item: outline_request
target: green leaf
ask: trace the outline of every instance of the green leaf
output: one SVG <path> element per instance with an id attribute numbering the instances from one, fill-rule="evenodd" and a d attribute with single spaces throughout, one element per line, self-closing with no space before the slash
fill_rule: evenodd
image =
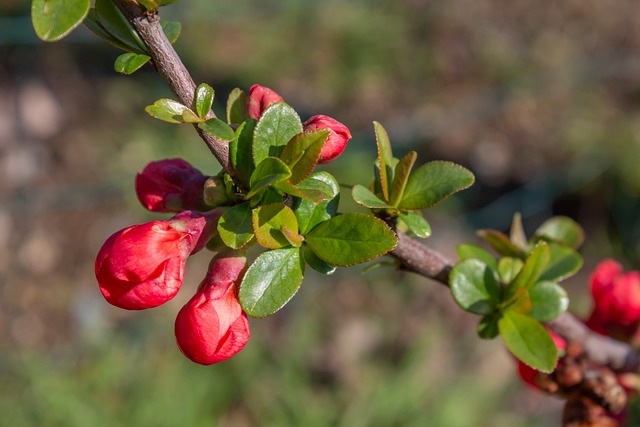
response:
<path id="1" fill-rule="evenodd" d="M 95 9 L 90 9 L 84 22 L 84 23 L 88 28 L 102 39 L 107 42 L 111 44 L 117 48 L 128 52 L 132 49 L 110 34 L 104 29 L 100 23 L 96 13 Z"/>
<path id="2" fill-rule="evenodd" d="M 293 231 L 288 229 L 281 225 L 280 230 L 280 231 L 285 238 L 286 238 L 290 245 L 294 246 L 295 247 L 301 247 L 304 241 L 304 238 L 300 235 Z M 296 220 L 296 224 L 297 226 L 297 222 Z"/>
<path id="3" fill-rule="evenodd" d="M 418 237 L 422 238 L 426 238 L 430 236 L 432 231 L 430 225 L 419 212 L 413 212 L 410 211 L 406 212 L 399 212 L 399 219 Z"/>
<path id="4" fill-rule="evenodd" d="M 440 202 L 455 193 L 467 188 L 472 185 L 475 179 L 473 174 L 465 168 L 452 162 L 440 161 L 432 161 L 421 166 L 410 176 L 406 186 L 402 200 L 398 203 L 398 208 L 405 210 L 426 209 Z"/>
<path id="5" fill-rule="evenodd" d="M 281 233 L 281 226 L 297 234 L 298 228 L 297 219 L 293 211 L 282 203 L 276 204 L 263 205 L 253 210 L 252 215 L 253 230 L 256 237 L 257 242 L 265 248 L 274 249 L 278 249 L 290 245 L 290 241 Z"/>
<path id="6" fill-rule="evenodd" d="M 529 255 L 526 260 L 524 265 L 514 280 L 508 288 L 518 289 L 523 288 L 529 289 L 536 284 L 549 263 L 551 255 L 549 247 L 545 242 L 539 242 Z"/>
<path id="7" fill-rule="evenodd" d="M 322 191 L 317 190 L 313 190 L 301 189 L 291 184 L 289 180 L 276 183 L 273 187 L 278 190 L 282 192 L 293 196 L 299 198 L 307 200 L 312 203 L 317 204 L 322 202 L 324 198 Z"/>
<path id="8" fill-rule="evenodd" d="M 143 54 L 139 54 L 129 52 L 119 55 L 115 62 L 114 67 L 115 71 L 126 75 L 130 75 L 139 69 L 148 62 L 151 60 L 150 56 Z"/>
<path id="9" fill-rule="evenodd" d="M 519 359 L 527 365 L 542 372 L 548 373 L 552 372 L 556 365 L 558 358 L 558 350 L 550 334 L 540 323 L 529 316 L 515 312 L 507 311 L 502 316 L 498 322 L 499 331 L 508 349 Z"/>
<path id="10" fill-rule="evenodd" d="M 313 269 L 321 273 L 326 275 L 330 275 L 334 273 L 337 269 L 334 265 L 329 264 L 317 257 L 309 247 L 304 247 L 304 259 L 307 264 Z"/>
<path id="11" fill-rule="evenodd" d="M 584 240 L 584 230 L 574 220 L 568 217 L 560 216 L 556 216 L 546 221 L 536 230 L 535 235 L 561 244 L 575 249 L 579 248 Z"/>
<path id="12" fill-rule="evenodd" d="M 490 267 L 479 260 L 475 259 L 468 259 L 457 264 L 451 271 L 449 282 L 450 288 L 455 301 L 462 308 L 467 311 L 477 314 L 485 315 L 491 313 L 499 305 L 501 289 L 496 279 L 494 271 Z"/>
<path id="13" fill-rule="evenodd" d="M 267 157 L 259 164 L 258 164 L 250 178 L 250 191 L 245 198 L 248 199 L 260 191 L 279 182 L 285 181 L 291 176 L 291 172 L 286 164 L 280 159 L 273 157 Z"/>
<path id="14" fill-rule="evenodd" d="M 583 260 L 581 255 L 569 247 L 560 245 L 555 243 L 550 243 L 549 246 L 551 253 L 551 258 L 549 264 L 541 275 L 540 280 L 553 281 L 560 281 L 572 276 L 582 268 Z"/>
<path id="15" fill-rule="evenodd" d="M 522 269 L 524 263 L 521 259 L 517 258 L 509 257 L 503 257 L 499 259 L 498 267 L 498 271 L 500 278 L 503 283 L 507 284 L 511 283 Z"/>
<path id="16" fill-rule="evenodd" d="M 498 270 L 498 263 L 494 256 L 488 251 L 478 246 L 471 244 L 462 244 L 457 247 L 457 253 L 461 260 L 474 259 L 479 260 L 494 270 Z"/>
<path id="17" fill-rule="evenodd" d="M 300 254 L 300 248 L 291 247 L 267 251 L 261 253 L 248 269 L 241 283 L 239 290 L 239 301 L 244 311 L 250 316 L 260 318 L 268 316 L 276 312 L 288 302 L 298 290 L 303 279 L 304 267 Z"/>
<path id="18" fill-rule="evenodd" d="M 149 11 L 154 11 L 158 9 L 159 7 L 167 5 L 173 3 L 178 0 L 137 0 L 138 2 L 144 6 Z"/>
<path id="19" fill-rule="evenodd" d="M 378 168 L 381 190 L 385 201 L 390 199 L 390 189 L 393 178 L 393 168 L 392 170 L 393 155 L 389 137 L 383 126 L 379 122 L 373 121 L 378 153 Z"/>
<path id="20" fill-rule="evenodd" d="M 34 29 L 38 37 L 45 41 L 56 41 L 61 39 L 82 23 L 89 11 L 90 7 L 90 0 L 32 0 L 31 9 L 31 16 Z"/>
<path id="21" fill-rule="evenodd" d="M 518 247 L 514 245 L 506 235 L 496 230 L 487 229 L 483 230 L 479 230 L 476 234 L 480 237 L 496 251 L 499 255 L 518 258 L 523 259 L 525 255 Z"/>
<path id="22" fill-rule="evenodd" d="M 145 110 L 150 116 L 169 123 L 180 124 L 185 122 L 184 115 L 186 111 L 193 113 L 189 108 L 174 100 L 166 98 L 162 98 L 154 102 L 154 104 L 146 107 Z"/>
<path id="23" fill-rule="evenodd" d="M 336 215 L 339 203 L 339 185 L 336 179 L 328 173 L 323 171 L 314 173 L 309 177 L 298 184 L 298 188 L 303 189 L 317 189 L 323 191 L 325 198 L 323 202 L 317 204 L 303 199 L 298 199 L 294 201 L 293 209 L 297 217 L 301 234 L 305 235 L 316 226 L 322 222 L 327 220 Z"/>
<path id="24" fill-rule="evenodd" d="M 235 139 L 236 135 L 231 127 L 223 121 L 219 119 L 214 117 L 198 124 L 198 127 L 218 140 L 224 142 L 229 142 Z"/>
<path id="25" fill-rule="evenodd" d="M 303 130 L 300 119 L 294 109 L 285 103 L 281 102 L 277 102 L 269 106 L 261 116 L 254 130 L 253 153 L 254 162 L 257 165 L 268 157 L 278 157 L 291 138 Z"/>
<path id="26" fill-rule="evenodd" d="M 218 222 L 217 228 L 222 241 L 229 247 L 235 249 L 241 249 L 246 247 L 250 243 L 254 236 L 252 222 L 252 214 L 249 201 L 230 208 L 223 213 Z"/>
<path id="27" fill-rule="evenodd" d="M 237 124 L 241 123 L 245 121 L 247 117 L 247 97 L 246 93 L 239 88 L 235 88 L 230 93 L 227 101 L 226 108 L 227 122 L 230 124 Z"/>
<path id="28" fill-rule="evenodd" d="M 200 118 L 205 119 L 211 109 L 215 95 L 215 93 L 212 87 L 205 83 L 201 83 L 196 89 L 195 96 L 195 103 L 196 113 Z M 220 120 L 217 120 L 224 124 L 229 131 L 233 136 L 233 130 L 225 123 Z M 211 135 L 215 137 L 215 133 Z M 234 138 L 233 138 L 226 140 L 228 141 Z"/>
<path id="29" fill-rule="evenodd" d="M 382 255 L 393 249 L 397 243 L 396 235 L 384 222 L 370 215 L 355 213 L 348 213 L 331 218 L 321 223 L 305 235 L 306 243 L 319 258 L 332 265 L 341 266 L 347 266 L 362 263 Z"/>
<path id="30" fill-rule="evenodd" d="M 477 327 L 477 332 L 479 337 L 483 339 L 493 339 L 499 335 L 498 322 L 500 316 L 495 314 L 489 314 L 482 317 Z"/>
<path id="31" fill-rule="evenodd" d="M 231 163 L 240 181 L 247 187 L 249 186 L 250 178 L 255 169 L 252 152 L 253 134 L 255 126 L 258 122 L 254 119 L 248 119 L 235 130 L 235 139 L 229 143 L 229 153 Z"/>
<path id="32" fill-rule="evenodd" d="M 161 20 L 161 25 L 164 33 L 167 38 L 171 44 L 175 43 L 179 37 L 181 33 L 181 23 L 179 22 L 173 21 Z"/>
<path id="33" fill-rule="evenodd" d="M 417 154 L 415 151 L 411 151 L 397 163 L 395 170 L 392 187 L 391 187 L 389 203 L 394 206 L 398 206 L 398 205 L 404 196 L 405 189 L 409 179 L 410 173 L 417 158 Z"/>
<path id="34" fill-rule="evenodd" d="M 287 143 L 279 157 L 290 167 L 292 174 L 290 181 L 292 184 L 296 184 L 308 177 L 312 172 L 316 165 L 322 148 L 329 134 L 329 130 L 321 130 L 313 132 L 306 132 L 297 134 Z"/>
<path id="35" fill-rule="evenodd" d="M 541 322 L 546 322 L 554 319 L 559 316 L 568 309 L 569 299 L 565 290 L 556 283 L 547 281 L 543 281 L 538 283 L 529 290 L 529 296 L 531 300 L 531 304 L 532 308 L 529 316 Z"/>
<path id="36" fill-rule="evenodd" d="M 528 242 L 524 230 L 522 222 L 522 215 L 517 211 L 514 215 L 510 231 L 510 239 L 513 244 L 521 250 L 524 251 L 528 250 Z"/>
<path id="37" fill-rule="evenodd" d="M 119 41 L 127 46 L 130 51 L 142 54 L 146 54 L 147 50 L 145 45 L 135 30 L 114 3 L 110 0 L 95 0 L 95 8 L 98 20 L 103 29 Z"/>
<path id="38" fill-rule="evenodd" d="M 362 185 L 357 184 L 352 187 L 352 196 L 354 200 L 359 204 L 365 207 L 374 209 L 381 208 L 393 208 L 393 206 L 377 197 L 374 193 Z"/>

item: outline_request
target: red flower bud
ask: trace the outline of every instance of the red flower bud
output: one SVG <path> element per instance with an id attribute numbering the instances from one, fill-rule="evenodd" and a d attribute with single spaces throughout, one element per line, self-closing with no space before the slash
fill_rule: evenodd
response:
<path id="1" fill-rule="evenodd" d="M 149 308 L 158 306 L 174 297 L 182 284 L 186 258 L 203 247 L 221 212 L 213 211 L 205 217 L 186 210 L 169 220 L 151 222 L 132 226 L 118 232 L 109 237 L 100 250 L 95 262 L 95 273 L 101 291 L 106 300 L 114 306 L 132 310 Z"/>
<path id="2" fill-rule="evenodd" d="M 247 101 L 247 111 L 249 117 L 258 120 L 266 109 L 272 104 L 278 102 L 284 102 L 281 96 L 271 89 L 257 84 L 254 84 L 250 89 Z"/>
<path id="3" fill-rule="evenodd" d="M 590 282 L 591 291 L 594 301 L 594 308 L 589 321 L 593 329 L 606 330 L 608 334 L 623 339 L 631 337 L 637 328 L 640 318 L 640 271 L 623 272 L 622 265 L 613 260 L 605 260 L 598 265 L 592 274 Z"/>
<path id="4" fill-rule="evenodd" d="M 143 206 L 150 211 L 161 212 L 179 212 L 185 210 L 195 210 L 199 211 L 208 210 L 203 200 L 203 187 L 207 177 L 187 162 L 178 158 L 149 163 L 142 172 L 137 175 L 135 185 L 138 198 Z"/>
<path id="5" fill-rule="evenodd" d="M 320 153 L 318 163 L 322 164 L 327 163 L 335 159 L 343 152 L 346 147 L 347 143 L 351 138 L 351 134 L 349 130 L 345 125 L 330 117 L 322 115 L 316 115 L 307 120 L 303 126 L 303 131 L 329 130 L 329 135 Z"/>
<path id="6" fill-rule="evenodd" d="M 205 365 L 213 364 L 228 359 L 240 351 L 246 344 L 250 336 L 249 325 L 246 313 L 243 312 L 237 297 L 237 289 L 241 278 L 245 270 L 246 260 L 245 256 L 218 253 L 210 263 L 207 275 L 199 287 L 196 293 L 179 312 L 175 324 L 175 332 L 177 344 L 184 355 L 194 362 Z"/>

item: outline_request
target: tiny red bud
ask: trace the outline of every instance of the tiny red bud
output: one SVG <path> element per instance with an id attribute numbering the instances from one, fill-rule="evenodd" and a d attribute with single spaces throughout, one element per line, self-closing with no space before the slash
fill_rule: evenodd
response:
<path id="1" fill-rule="evenodd" d="M 185 210 L 207 210 L 203 200 L 203 187 L 207 177 L 187 162 L 178 158 L 158 161 L 150 163 L 136 177 L 135 187 L 138 198 L 143 206 L 150 211 L 159 212 L 179 212 Z"/>
<path id="2" fill-rule="evenodd" d="M 95 273 L 101 291 L 106 300 L 113 305 L 121 308 L 134 310 L 156 307 L 173 298 L 182 284 L 185 264 L 188 256 L 202 248 L 206 243 L 206 237 L 217 221 L 220 212 L 213 213 L 206 217 L 185 211 L 168 220 L 151 222 L 128 227 L 110 236 L 99 251 L 95 263 Z"/>
<path id="3" fill-rule="evenodd" d="M 258 120 L 270 105 L 277 102 L 283 102 L 283 98 L 270 88 L 256 84 L 254 84 L 250 89 L 247 101 L 247 111 L 249 117 Z"/>
<path id="4" fill-rule="evenodd" d="M 237 291 L 240 281 L 245 270 L 246 260 L 244 256 L 219 253 L 211 261 L 206 277 L 200 285 L 196 293 L 178 313 L 175 324 L 176 341 L 183 354 L 194 362 L 205 365 L 213 364 L 228 359 L 240 351 L 246 344 L 250 336 L 249 325 L 246 313 L 242 309 L 238 300 Z"/>
<path id="5" fill-rule="evenodd" d="M 330 117 L 322 115 L 316 115 L 307 120 L 303 126 L 303 131 L 329 130 L 329 135 L 320 153 L 318 163 L 322 164 L 327 163 L 335 159 L 343 152 L 346 147 L 347 143 L 351 138 L 351 134 L 349 130 L 345 125 Z"/>

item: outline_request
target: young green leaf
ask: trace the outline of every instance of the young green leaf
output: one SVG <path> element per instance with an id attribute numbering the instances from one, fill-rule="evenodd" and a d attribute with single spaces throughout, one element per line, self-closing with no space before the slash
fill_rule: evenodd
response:
<path id="1" fill-rule="evenodd" d="M 290 167 L 292 174 L 290 181 L 292 184 L 296 184 L 308 177 L 312 172 L 316 165 L 322 148 L 329 134 L 329 130 L 320 130 L 320 131 L 300 133 L 296 135 L 287 143 L 279 157 Z"/>
<path id="2" fill-rule="evenodd" d="M 227 123 L 232 124 L 238 124 L 244 122 L 247 118 L 247 97 L 246 93 L 239 88 L 234 88 L 229 95 L 226 106 Z"/>
<path id="3" fill-rule="evenodd" d="M 379 122 L 373 121 L 378 153 L 378 168 L 381 190 L 385 201 L 389 201 L 391 185 L 393 179 L 393 168 L 392 170 L 393 155 L 389 137 L 384 127 Z"/>
<path id="4" fill-rule="evenodd" d="M 195 96 L 195 106 L 197 115 L 204 120 L 209 113 L 212 106 L 215 95 L 215 93 L 212 87 L 205 83 L 201 83 L 196 89 Z M 228 129 L 233 135 L 233 130 L 225 123 L 224 124 Z"/>
<path id="5" fill-rule="evenodd" d="M 304 264 L 301 259 L 300 248 L 289 247 L 280 249 L 266 251 L 259 255 L 248 269 L 241 283 L 239 290 L 239 301 L 244 311 L 250 316 L 260 318 L 268 316 L 276 312 L 288 302 L 298 290 L 303 279 L 304 271 Z"/>
<path id="6" fill-rule="evenodd" d="M 473 259 L 477 259 L 487 265 L 492 269 L 498 271 L 498 263 L 496 259 L 490 252 L 483 248 L 472 244 L 462 244 L 457 247 L 457 253 L 461 260 Z"/>
<path id="7" fill-rule="evenodd" d="M 430 236 L 432 231 L 430 225 L 419 212 L 414 212 L 409 211 L 405 212 L 399 212 L 399 219 L 418 237 L 422 238 L 426 238 Z"/>
<path id="8" fill-rule="evenodd" d="M 523 225 L 522 220 L 522 215 L 517 211 L 514 215 L 510 231 L 510 239 L 512 243 L 522 251 L 528 251 L 528 242 L 525 234 Z"/>
<path id="9" fill-rule="evenodd" d="M 417 158 L 417 154 L 415 151 L 411 151 L 397 163 L 391 188 L 389 203 L 392 205 L 397 207 L 404 196 L 405 189 L 409 179 L 412 168 Z"/>
<path id="10" fill-rule="evenodd" d="M 321 203 L 324 199 L 323 191 L 315 190 L 301 189 L 292 184 L 291 184 L 290 180 L 286 180 L 274 184 L 273 188 L 284 193 L 291 195 L 295 197 L 303 199 L 315 204 Z"/>
<path id="11" fill-rule="evenodd" d="M 185 122 L 185 117 L 184 119 L 185 112 L 191 112 L 194 116 L 194 113 L 186 106 L 174 100 L 166 98 L 162 98 L 154 102 L 154 104 L 146 107 L 145 110 L 150 116 L 169 123 L 180 124 Z"/>
<path id="12" fill-rule="evenodd" d="M 277 183 L 287 180 L 291 176 L 291 172 L 286 164 L 279 159 L 274 157 L 267 157 L 260 163 L 257 166 L 250 178 L 250 189 L 251 189 L 245 198 L 248 199 L 252 197 L 260 191 Z"/>
<path id="13" fill-rule="evenodd" d="M 178 0 L 137 0 L 138 2 L 144 6 L 149 12 L 154 11 L 158 9 L 159 7 L 167 5 L 173 3 Z"/>
<path id="14" fill-rule="evenodd" d="M 253 210 L 252 217 L 253 230 L 256 237 L 257 242 L 264 247 L 271 249 L 278 249 L 290 245 L 290 241 L 281 233 L 281 226 L 297 234 L 298 228 L 297 219 L 293 211 L 282 203 L 276 204 L 263 205 Z"/>
<path id="15" fill-rule="evenodd" d="M 483 339 L 493 339 L 499 335 L 498 322 L 501 314 L 488 314 L 482 317 L 477 327 L 477 332 L 479 337 Z"/>
<path id="16" fill-rule="evenodd" d="M 545 242 L 539 242 L 529 255 L 526 260 L 524 265 L 514 280 L 509 287 L 510 288 L 518 289 L 523 288 L 529 289 L 536 284 L 549 263 L 551 255 L 549 247 Z"/>
<path id="17" fill-rule="evenodd" d="M 467 259 L 457 264 L 451 271 L 449 283 L 452 294 L 457 304 L 465 310 L 477 314 L 486 315 L 495 310 L 499 303 L 501 290 L 496 278 L 493 270 L 478 259 Z"/>
<path id="18" fill-rule="evenodd" d="M 519 359 L 527 365 L 535 369 L 549 374 L 554 369 L 558 359 L 558 350 L 550 334 L 540 323 L 529 316 L 513 311 L 508 311 L 503 313 L 498 322 L 499 331 L 508 349 Z"/>
<path id="19" fill-rule="evenodd" d="M 115 4 L 110 0 L 95 0 L 95 8 L 100 25 L 110 34 L 128 47 L 130 51 L 135 53 L 146 54 L 147 50 L 145 45 L 138 34 Z"/>
<path id="20" fill-rule="evenodd" d="M 544 322 L 552 320 L 559 316 L 568 309 L 569 299 L 565 290 L 556 283 L 547 281 L 543 281 L 538 283 L 529 290 L 529 294 L 532 308 L 529 316 L 539 321 Z"/>
<path id="21" fill-rule="evenodd" d="M 553 281 L 560 281 L 572 276 L 582 267 L 583 261 L 582 256 L 569 247 L 550 242 L 549 247 L 551 252 L 551 256 L 549 264 L 541 275 L 540 280 Z"/>
<path id="22" fill-rule="evenodd" d="M 524 259 L 525 253 L 512 243 L 510 239 L 504 234 L 496 230 L 487 229 L 477 231 L 477 235 L 483 239 L 488 244 L 500 255 L 517 258 Z"/>
<path id="23" fill-rule="evenodd" d="M 508 284 L 512 282 L 522 269 L 524 263 L 521 259 L 517 258 L 509 257 L 501 257 L 498 263 L 498 271 L 500 279 L 503 283 Z"/>
<path id="24" fill-rule="evenodd" d="M 327 263 L 316 256 L 313 252 L 307 245 L 303 250 L 304 258 L 305 262 L 313 269 L 321 273 L 326 275 L 330 275 L 334 273 L 337 268 L 332 265 Z"/>
<path id="25" fill-rule="evenodd" d="M 173 21 L 161 20 L 161 26 L 165 35 L 171 44 L 175 43 L 179 37 L 181 33 L 181 23 L 179 22 Z"/>
<path id="26" fill-rule="evenodd" d="M 130 75 L 139 69 L 148 62 L 151 60 L 150 56 L 143 54 L 139 54 L 128 52 L 118 56 L 114 64 L 115 71 L 126 75 Z"/>
<path id="27" fill-rule="evenodd" d="M 575 249 L 579 248 L 584 240 L 584 230 L 574 220 L 568 217 L 558 216 L 545 221 L 536 231 L 535 235 L 543 238 Z"/>
<path id="28" fill-rule="evenodd" d="M 373 209 L 384 208 L 393 208 L 393 206 L 377 197 L 374 193 L 362 185 L 357 184 L 352 187 L 352 198 L 359 204 L 365 207 Z"/>
<path id="29" fill-rule="evenodd" d="M 255 164 L 259 164 L 268 157 L 278 157 L 291 138 L 303 130 L 301 121 L 294 109 L 285 103 L 281 102 L 277 102 L 269 106 L 261 116 L 254 130 L 253 151 L 253 156 Z"/>
<path id="30" fill-rule="evenodd" d="M 229 144 L 229 153 L 231 163 L 240 181 L 247 187 L 249 186 L 250 178 L 255 169 L 252 152 L 253 134 L 255 126 L 257 122 L 255 119 L 248 119 L 235 130 L 235 138 Z"/>
<path id="31" fill-rule="evenodd" d="M 332 265 L 341 266 L 347 266 L 362 263 L 385 254 L 394 248 L 397 243 L 396 235 L 384 222 L 370 215 L 355 213 L 346 213 L 332 218 L 318 225 L 305 235 L 306 243 L 319 258 Z"/>
<path id="32" fill-rule="evenodd" d="M 56 41 L 61 39 L 82 23 L 87 15 L 90 8 L 90 0 L 32 0 L 31 9 L 31 16 L 34 29 L 38 37 L 45 41 Z"/>
<path id="33" fill-rule="evenodd" d="M 288 240 L 289 244 L 295 247 L 302 247 L 303 241 L 304 243 L 304 238 L 300 235 L 295 232 L 284 227 L 284 225 L 281 225 L 280 230 L 281 234 Z"/>
<path id="34" fill-rule="evenodd" d="M 416 171 L 411 174 L 405 188 L 403 198 L 398 204 L 398 208 L 405 210 L 410 210 L 423 209 L 431 207 L 459 191 L 467 188 L 472 185 L 475 179 L 473 174 L 465 168 L 452 162 L 440 161 L 433 161 L 419 167 Z"/>
<path id="35" fill-rule="evenodd" d="M 235 139 L 236 135 L 231 127 L 223 121 L 219 119 L 214 117 L 198 124 L 198 127 L 218 140 L 224 142 L 229 142 Z"/>
<path id="36" fill-rule="evenodd" d="M 252 214 L 249 201 L 232 207 L 223 213 L 218 222 L 217 228 L 221 239 L 228 247 L 235 249 L 243 249 L 250 243 L 254 236 L 252 222 Z"/>
<path id="37" fill-rule="evenodd" d="M 109 43 L 117 48 L 128 52 L 128 51 L 132 50 L 131 48 L 110 34 L 107 30 L 103 28 L 98 18 L 96 11 L 92 7 L 89 11 L 83 23 L 93 32 L 103 40 Z M 139 52 L 137 53 L 144 54 Z"/>
<path id="38" fill-rule="evenodd" d="M 314 173 L 297 185 L 299 189 L 316 189 L 321 190 L 324 194 L 324 201 L 317 204 L 307 200 L 302 199 L 298 199 L 294 201 L 293 209 L 298 219 L 300 234 L 305 235 L 317 225 L 335 216 L 339 203 L 339 185 L 336 179 L 328 173 L 323 171 Z"/>

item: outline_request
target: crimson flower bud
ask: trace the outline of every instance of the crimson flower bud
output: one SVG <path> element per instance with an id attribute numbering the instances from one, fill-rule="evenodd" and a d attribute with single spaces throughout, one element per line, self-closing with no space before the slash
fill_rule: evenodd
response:
<path id="1" fill-rule="evenodd" d="M 206 276 L 200 285 L 196 293 L 178 313 L 175 324 L 176 341 L 180 349 L 185 356 L 194 362 L 205 365 L 213 364 L 228 359 L 240 351 L 246 344 L 250 336 L 249 325 L 246 313 L 241 308 L 237 295 L 238 286 L 244 272 L 246 263 L 246 257 L 236 254 L 219 253 L 212 259 Z"/>
<path id="2" fill-rule="evenodd" d="M 192 210 L 203 211 L 208 209 L 203 200 L 203 187 L 207 177 L 187 162 L 178 158 L 153 162 L 148 164 L 141 173 L 137 174 L 135 185 L 138 198 L 143 206 L 150 211 L 159 212 L 179 212 L 185 210 Z"/>
<path id="3" fill-rule="evenodd" d="M 640 321 L 640 272 L 636 271 L 624 272 L 622 266 L 614 260 L 605 260 L 598 265 L 592 274 L 590 280 L 590 287 L 594 302 L 594 307 L 588 324 L 594 329 L 605 330 L 610 335 L 614 335 L 621 339 L 630 338 L 637 328 Z"/>
<path id="4" fill-rule="evenodd" d="M 250 89 L 247 101 L 247 112 L 249 117 L 258 120 L 266 109 L 272 104 L 278 102 L 284 102 L 281 96 L 271 89 L 257 84 L 254 84 Z"/>
<path id="5" fill-rule="evenodd" d="M 327 163 L 335 159 L 343 152 L 346 147 L 347 143 L 351 138 L 351 134 L 349 130 L 345 125 L 330 117 L 322 115 L 317 115 L 308 119 L 303 125 L 303 131 L 329 130 L 329 135 L 324 145 L 321 150 L 318 162 L 319 164 Z"/>
<path id="6" fill-rule="evenodd" d="M 100 249 L 95 262 L 95 273 L 102 294 L 109 303 L 120 308 L 133 310 L 151 308 L 161 305 L 175 296 L 181 286 L 187 257 L 203 248 L 220 215 L 220 211 L 213 211 L 205 216 L 185 211 L 168 220 L 155 221 L 126 228 L 110 236 Z"/>

